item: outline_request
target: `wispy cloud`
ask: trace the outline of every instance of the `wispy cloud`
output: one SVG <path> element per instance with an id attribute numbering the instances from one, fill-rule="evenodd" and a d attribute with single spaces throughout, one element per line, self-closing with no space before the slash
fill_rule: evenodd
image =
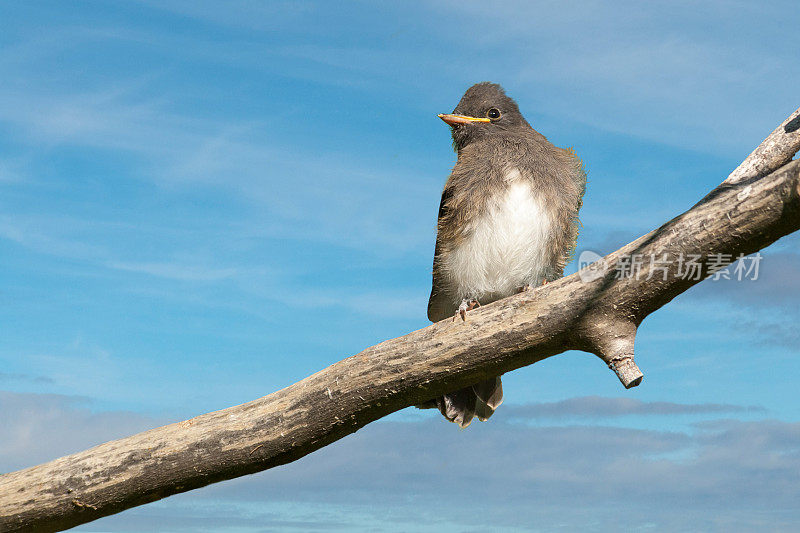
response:
<path id="1" fill-rule="evenodd" d="M 73 225 L 66 225 L 56 226 L 59 222 L 64 223 L 65 219 L 56 219 L 49 217 L 14 216 L 10 213 L 0 213 L 0 239 L 5 239 L 16 243 L 36 252 L 62 257 L 91 260 L 96 260 L 108 253 L 103 247 L 95 244 L 84 242 L 69 235 L 70 229 L 74 229 Z"/>
<path id="2" fill-rule="evenodd" d="M 44 384 L 44 383 L 49 384 L 54 383 L 53 379 L 49 377 L 41 375 L 34 375 L 22 373 L 18 373 L 0 372 L 0 382 L 18 381 L 29 382 Z"/>
<path id="3" fill-rule="evenodd" d="M 588 523 L 602 531 L 618 525 L 617 502 L 625 502 L 628 527 L 673 530 L 700 528 L 707 531 L 744 531 L 767 528 L 774 531 L 790 531 L 799 517 L 795 502 L 800 495 L 795 479 L 799 463 L 800 424 L 766 420 L 743 422 L 713 418 L 743 409 L 733 405 L 688 405 L 660 402 L 626 402 L 615 399 L 580 398 L 543 406 L 539 415 L 568 419 L 576 414 L 596 416 L 591 402 L 620 414 L 643 414 L 665 417 L 690 413 L 712 417 L 687 431 L 671 432 L 589 425 L 550 427 L 512 423 L 516 415 L 505 406 L 490 422 L 461 431 L 436 417 L 413 423 L 378 422 L 297 462 L 260 474 L 213 486 L 97 522 L 85 530 L 127 531 L 138 528 L 159 531 L 186 529 L 209 531 L 235 527 L 239 530 L 256 531 L 266 526 L 307 529 L 342 528 L 355 531 L 434 530 L 480 528 L 549 530 L 584 528 Z M 2 428 L 1 450 L 3 465 L 34 460 L 144 428 L 156 421 L 124 413 L 91 413 L 89 405 L 77 398 L 0 393 L 0 403 L 10 418 Z M 210 511 L 209 518 L 233 518 L 229 523 L 196 521 Z M 156 517 L 171 517 L 167 523 L 155 524 Z M 262 525 L 246 517 L 263 517 Z M 58 435 L 59 439 L 46 439 L 42 435 Z"/>
<path id="4" fill-rule="evenodd" d="M 597 420 L 631 416 L 711 415 L 722 414 L 761 413 L 765 411 L 762 407 L 752 406 L 748 407 L 728 404 L 687 404 L 653 401 L 648 402 L 629 398 L 608 398 L 593 396 L 568 399 L 558 402 L 503 406 L 507 418 L 532 419 L 580 418 Z"/>
<path id="5" fill-rule="evenodd" d="M 107 265 L 111 268 L 137 273 L 147 274 L 153 276 L 184 281 L 216 281 L 224 279 L 229 279 L 237 273 L 237 269 L 233 268 L 222 269 L 216 268 L 205 268 L 201 266 L 176 263 L 138 263 L 112 262 Z"/>
<path id="6" fill-rule="evenodd" d="M 715 183 L 793 108 L 799 70 L 793 53 L 797 21 L 790 3 L 748 4 L 453 2 L 408 6 L 362 2 L 347 10 L 331 3 L 235 2 L 222 9 L 214 2 L 169 0 L 66 10 L 29 3 L 1 9 L 10 21 L 0 52 L 0 189 L 0 235 L 6 332 L 1 379 L 10 388 L 92 395 L 96 403 L 63 396 L 1 398 L 0 449 L 7 463 L 25 465 L 155 424 L 151 417 L 97 411 L 112 404 L 195 413 L 268 392 L 365 345 L 423 323 L 438 194 L 454 157 L 435 112 L 451 109 L 466 86 L 483 79 L 502 82 L 536 126 L 557 143 L 584 146 L 591 174 L 584 237 L 610 250 L 688 206 L 711 172 Z M 763 283 L 701 286 L 647 321 L 640 334 L 642 358 L 652 356 L 650 383 L 687 403 L 591 397 L 542 404 L 506 405 L 491 422 L 460 432 L 440 420 L 376 424 L 295 464 L 105 519 L 85 530 L 359 529 L 364 530 L 609 530 L 619 526 L 620 501 L 632 529 L 793 530 L 796 523 L 797 424 L 752 419 L 765 415 L 760 409 L 702 401 L 736 397 L 792 417 L 787 388 L 753 374 L 747 346 L 768 334 L 784 342 L 758 361 L 787 374 L 797 337 L 792 308 L 795 252 L 790 246 L 762 264 Z M 588 373 L 572 375 L 581 394 L 607 394 Z M 309 329 L 306 316 L 321 321 Z"/>
<path id="7" fill-rule="evenodd" d="M 206 121 L 177 115 L 165 109 L 163 104 L 136 93 L 139 81 L 128 86 L 104 92 L 74 95 L 39 93 L 3 94 L 2 120 L 23 132 L 36 144 L 73 146 L 98 150 L 114 150 L 132 153 L 140 159 L 137 167 L 121 172 L 135 179 L 144 179 L 166 189 L 218 191 L 245 208 L 248 223 L 239 227 L 248 235 L 297 238 L 363 248 L 402 250 L 422 245 L 433 224 L 414 214 L 421 205 L 434 204 L 438 184 L 432 179 L 428 190 L 422 189 L 399 170 L 371 167 L 347 154 L 314 150 L 300 150 L 263 135 L 270 129 L 264 124 Z M 394 192 L 388 197 L 383 194 L 388 188 Z"/>
<path id="8" fill-rule="evenodd" d="M 774 50 L 769 36 L 789 34 L 797 19 L 781 16 L 790 5 L 778 2 L 765 8 L 738 3 L 733 10 L 728 2 L 710 2 L 699 6 L 656 1 L 645 8 L 629 1 L 610 4 L 588 1 L 566 5 L 517 2 L 450 2 L 436 4 L 437 11 L 465 24 L 480 19 L 484 30 L 464 44 L 473 45 L 478 56 L 470 58 L 480 71 L 483 62 L 502 57 L 514 65 L 516 83 L 542 104 L 542 110 L 575 119 L 609 131 L 615 131 L 691 149 L 729 154 L 753 146 L 793 109 L 793 98 L 787 80 L 800 76 L 800 71 L 787 50 Z M 759 87 L 778 85 L 767 97 Z M 454 22 L 450 25 L 456 32 L 461 24 Z M 748 38 L 730 38 L 744 33 Z"/>
<path id="9" fill-rule="evenodd" d="M 413 492 L 414 517 L 434 515 L 461 523 L 461 527 L 525 527 L 535 523 L 540 529 L 577 528 L 592 522 L 600 529 L 611 528 L 617 518 L 610 501 L 626 501 L 628 526 L 635 529 L 652 524 L 659 529 L 680 529 L 690 526 L 710 530 L 746 530 L 770 523 L 769 527 L 790 528 L 793 512 L 793 473 L 797 467 L 796 442 L 800 429 L 797 424 L 721 422 L 689 434 L 600 427 L 525 428 L 499 423 L 483 424 L 478 431 L 460 431 L 438 420 L 416 424 L 379 424 L 364 430 L 352 439 L 287 468 L 242 482 L 236 493 L 260 493 L 257 488 L 272 484 L 272 490 L 311 502 L 320 500 L 345 503 L 360 498 L 385 503 Z M 481 501 L 480 511 L 460 510 L 459 501 Z M 775 485 L 767 489 L 760 481 L 762 475 L 776 476 Z M 348 481 L 345 487 L 338 481 L 346 471 Z M 581 512 L 571 515 L 577 499 Z"/>
<path id="10" fill-rule="evenodd" d="M 22 181 L 26 178 L 25 163 L 20 158 L 0 158 L 0 183 L 17 183 Z"/>
<path id="11" fill-rule="evenodd" d="M 3 414 L 3 422 L 0 426 L 0 471 L 6 472 L 30 466 L 85 449 L 106 441 L 126 436 L 158 425 L 162 421 L 131 412 L 99 412 L 93 410 L 91 401 L 85 397 L 47 394 L 16 393 L 0 391 L 0 410 Z"/>
<path id="12" fill-rule="evenodd" d="M 757 278 L 752 280 L 753 275 L 745 279 L 737 280 L 735 274 L 730 274 L 730 279 L 722 278 L 716 281 L 700 284 L 693 292 L 693 296 L 700 299 L 718 299 L 727 301 L 736 305 L 754 308 L 786 308 L 790 311 L 796 309 L 796 296 L 800 291 L 800 254 L 791 252 L 773 252 L 768 250 L 760 253 Z M 736 268 L 732 266 L 727 269 L 731 272 Z M 753 266 L 751 261 L 747 266 Z"/>

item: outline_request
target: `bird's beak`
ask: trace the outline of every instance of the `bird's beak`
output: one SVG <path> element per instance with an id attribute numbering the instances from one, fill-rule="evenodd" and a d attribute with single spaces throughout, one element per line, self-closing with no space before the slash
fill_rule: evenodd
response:
<path id="1" fill-rule="evenodd" d="M 452 114 L 440 114 L 437 116 L 449 125 L 453 126 L 472 123 L 473 122 L 491 122 L 490 118 L 483 118 Z"/>

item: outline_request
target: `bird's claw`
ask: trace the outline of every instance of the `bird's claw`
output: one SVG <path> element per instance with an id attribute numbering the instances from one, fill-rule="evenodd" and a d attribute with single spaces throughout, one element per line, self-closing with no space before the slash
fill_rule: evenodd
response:
<path id="1" fill-rule="evenodd" d="M 475 308 L 480 306 L 480 304 L 477 300 L 473 299 L 463 299 L 458 309 L 453 318 L 453 322 L 457 318 L 455 317 L 460 316 L 462 321 L 466 321 L 466 313 L 471 310 Z"/>
<path id="2" fill-rule="evenodd" d="M 516 291 L 518 295 L 519 294 L 525 292 L 526 292 L 532 289 L 532 286 L 529 284 L 525 284 L 525 285 L 518 287 Z M 549 282 L 545 279 L 543 279 L 540 286 L 543 286 Z"/>

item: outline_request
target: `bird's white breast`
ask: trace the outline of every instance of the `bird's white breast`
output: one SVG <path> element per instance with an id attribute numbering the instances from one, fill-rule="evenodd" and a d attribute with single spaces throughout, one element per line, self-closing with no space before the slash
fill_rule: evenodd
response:
<path id="1" fill-rule="evenodd" d="M 530 180 L 522 178 L 516 168 L 506 173 L 507 189 L 489 202 L 488 209 L 467 227 L 466 237 L 444 260 L 452 294 L 458 298 L 476 298 L 483 303 L 513 294 L 520 287 L 525 285 L 538 286 L 544 278 L 547 266 L 546 251 L 552 223 L 547 210 L 534 191 Z"/>

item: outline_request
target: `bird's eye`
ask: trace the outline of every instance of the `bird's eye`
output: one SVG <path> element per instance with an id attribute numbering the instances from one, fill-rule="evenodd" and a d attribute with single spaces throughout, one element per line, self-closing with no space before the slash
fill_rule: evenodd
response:
<path id="1" fill-rule="evenodd" d="M 490 108 L 487 113 L 487 117 L 491 119 L 496 119 L 500 118 L 501 114 L 500 110 L 496 108 Z"/>

